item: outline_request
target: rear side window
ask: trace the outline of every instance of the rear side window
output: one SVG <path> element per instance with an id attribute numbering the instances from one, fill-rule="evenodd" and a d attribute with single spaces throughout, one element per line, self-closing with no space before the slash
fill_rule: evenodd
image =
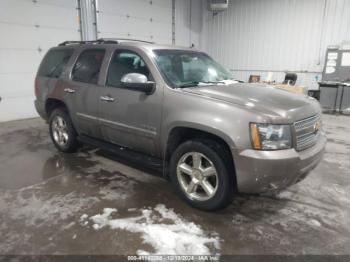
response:
<path id="1" fill-rule="evenodd" d="M 87 50 L 82 52 L 79 57 L 75 65 L 74 66 L 72 73 L 72 79 L 75 81 L 94 84 L 97 84 L 100 71 L 104 56 L 105 52 L 105 50 L 97 49 L 90 49 L 92 50 Z"/>
<path id="2" fill-rule="evenodd" d="M 73 49 L 66 49 L 62 50 L 52 50 L 48 52 L 43 61 L 40 67 L 38 75 L 41 76 L 45 77 L 58 78 L 61 74 L 62 73 L 64 68 L 68 62 L 70 58 L 73 53 Z"/>

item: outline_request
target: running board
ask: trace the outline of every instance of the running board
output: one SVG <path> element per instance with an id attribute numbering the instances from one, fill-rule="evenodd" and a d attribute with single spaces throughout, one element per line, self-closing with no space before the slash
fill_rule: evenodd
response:
<path id="1" fill-rule="evenodd" d="M 141 153 L 135 151 L 127 148 L 123 147 L 110 143 L 86 136 L 82 135 L 84 136 L 78 136 L 78 140 L 83 143 L 86 144 L 105 150 L 112 153 L 114 155 L 123 159 L 130 161 L 130 160 L 135 162 L 138 164 L 144 165 L 151 168 L 155 168 L 158 169 L 163 168 L 163 160 L 158 158 L 154 157 Z"/>

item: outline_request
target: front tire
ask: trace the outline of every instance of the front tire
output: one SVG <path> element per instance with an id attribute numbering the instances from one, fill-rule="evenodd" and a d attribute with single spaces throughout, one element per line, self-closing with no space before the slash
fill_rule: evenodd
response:
<path id="1" fill-rule="evenodd" d="M 72 122 L 68 113 L 64 108 L 57 108 L 51 113 L 49 121 L 49 126 L 50 136 L 55 146 L 58 150 L 62 152 L 69 153 L 76 152 L 79 147 L 79 143 L 77 139 L 77 134 L 73 126 Z"/>
<path id="2" fill-rule="evenodd" d="M 194 140 L 182 143 L 173 153 L 170 160 L 170 178 L 178 194 L 190 205 L 199 209 L 207 211 L 211 211 L 224 208 L 231 203 L 234 191 L 233 172 L 228 163 L 224 148 L 217 142 L 210 140 Z"/>

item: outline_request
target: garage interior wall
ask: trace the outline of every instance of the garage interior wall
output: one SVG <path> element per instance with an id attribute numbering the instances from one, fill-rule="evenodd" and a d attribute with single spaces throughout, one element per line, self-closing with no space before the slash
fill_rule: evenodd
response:
<path id="1" fill-rule="evenodd" d="M 150 1 L 130 0 L 97 0 L 97 6 L 98 14 L 97 18 L 98 38 L 129 38 L 138 39 L 160 43 L 168 44 L 172 43 L 172 0 L 154 0 Z"/>
<path id="2" fill-rule="evenodd" d="M 96 0 L 97 12 L 97 38 L 129 38 L 155 42 L 159 44 L 173 44 L 172 25 L 172 7 L 172 0 L 103 0 Z M 175 44 L 188 47 L 192 45 L 199 46 L 202 22 L 202 0 L 175 0 Z"/>
<path id="3" fill-rule="evenodd" d="M 350 0 L 230 0 L 229 9 L 215 15 L 207 10 L 207 0 L 175 0 L 175 45 L 194 46 L 209 53 L 226 67 L 232 71 L 236 78 L 247 81 L 251 73 L 261 75 L 263 80 L 269 71 L 274 72 L 274 79 L 278 82 L 283 80 L 285 71 L 298 72 L 298 84 L 303 84 L 312 89 L 317 88 L 317 80 L 320 80 L 323 67 L 325 53 L 327 45 L 338 45 L 345 41 L 350 41 Z M 0 122 L 37 116 L 33 105 L 34 95 L 33 89 L 35 73 L 41 60 L 47 49 L 67 39 L 78 41 L 81 37 L 78 5 L 76 0 L 0 0 L 0 31 L 1 35 L 0 48 Z M 172 0 L 96 0 L 97 26 L 90 25 L 88 32 L 90 38 L 95 33 L 99 37 L 119 37 L 134 38 L 168 44 L 173 42 L 172 29 Z M 91 0 L 79 0 L 88 6 Z"/>
<path id="4" fill-rule="evenodd" d="M 203 22 L 202 21 L 203 13 L 203 8 L 206 8 L 206 1 L 200 0 L 176 0 L 176 11 L 175 42 L 176 45 L 187 47 L 194 45 L 196 48 L 201 49 L 201 38 Z"/>
<path id="5" fill-rule="evenodd" d="M 34 81 L 36 72 L 44 54 L 52 47 L 66 40 L 81 40 L 81 38 L 91 40 L 97 37 L 119 37 L 147 40 L 167 44 L 172 44 L 172 0 L 95 0 L 97 13 L 97 28 L 92 13 L 96 12 L 92 6 L 93 0 L 80 0 L 83 31 L 81 33 L 78 4 L 77 0 L 0 0 L 0 32 L 1 36 L 0 47 L 0 122 L 34 117 L 38 116 L 34 107 Z M 176 0 L 176 27 L 175 44 L 187 46 L 193 43 L 197 46 L 199 42 L 199 28 L 202 22 L 200 17 L 202 9 L 201 0 Z M 196 32 L 192 34 L 190 26 L 196 27 Z"/>
<path id="6" fill-rule="evenodd" d="M 229 0 L 229 10 L 214 15 L 204 7 L 203 28 L 201 47 L 234 73 L 236 78 L 248 81 L 249 75 L 254 74 L 261 75 L 263 80 L 270 71 L 274 72 L 274 79 L 279 83 L 284 79 L 285 71 L 297 72 L 298 76 L 297 84 L 307 85 L 309 89 L 318 89 L 317 80 L 321 80 L 321 74 L 324 62 L 326 49 L 328 45 L 339 45 L 344 41 L 350 41 L 350 0 L 233 0 Z"/>
<path id="7" fill-rule="evenodd" d="M 22 0 L 0 0 L 0 33 L 1 37 L 0 44 L 0 122 L 4 121 L 27 118 L 37 116 L 33 103 L 34 99 L 34 80 L 36 72 L 43 56 L 49 48 L 67 39 L 76 40 L 80 40 L 80 34 L 77 7 L 76 1 L 68 0 L 42 0 L 38 1 Z"/>

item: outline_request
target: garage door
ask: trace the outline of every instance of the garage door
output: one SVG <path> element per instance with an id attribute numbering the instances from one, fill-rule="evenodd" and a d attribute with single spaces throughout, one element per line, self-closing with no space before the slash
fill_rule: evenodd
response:
<path id="1" fill-rule="evenodd" d="M 134 0 L 99 0 L 97 5 L 98 15 L 97 21 L 98 33 L 98 38 L 127 38 L 140 39 L 165 44 L 171 44 L 172 40 L 172 0 L 150 0 L 146 1 Z"/>
<path id="2" fill-rule="evenodd" d="M 0 104 L 0 122 L 5 121 L 33 117 L 37 116 L 33 105 L 34 97 L 33 87 L 36 71 L 41 60 L 47 49 L 58 44 L 66 40 L 79 40 L 80 38 L 78 14 L 76 1 L 72 0 L 0 0 L 0 95 L 1 99 Z"/>

